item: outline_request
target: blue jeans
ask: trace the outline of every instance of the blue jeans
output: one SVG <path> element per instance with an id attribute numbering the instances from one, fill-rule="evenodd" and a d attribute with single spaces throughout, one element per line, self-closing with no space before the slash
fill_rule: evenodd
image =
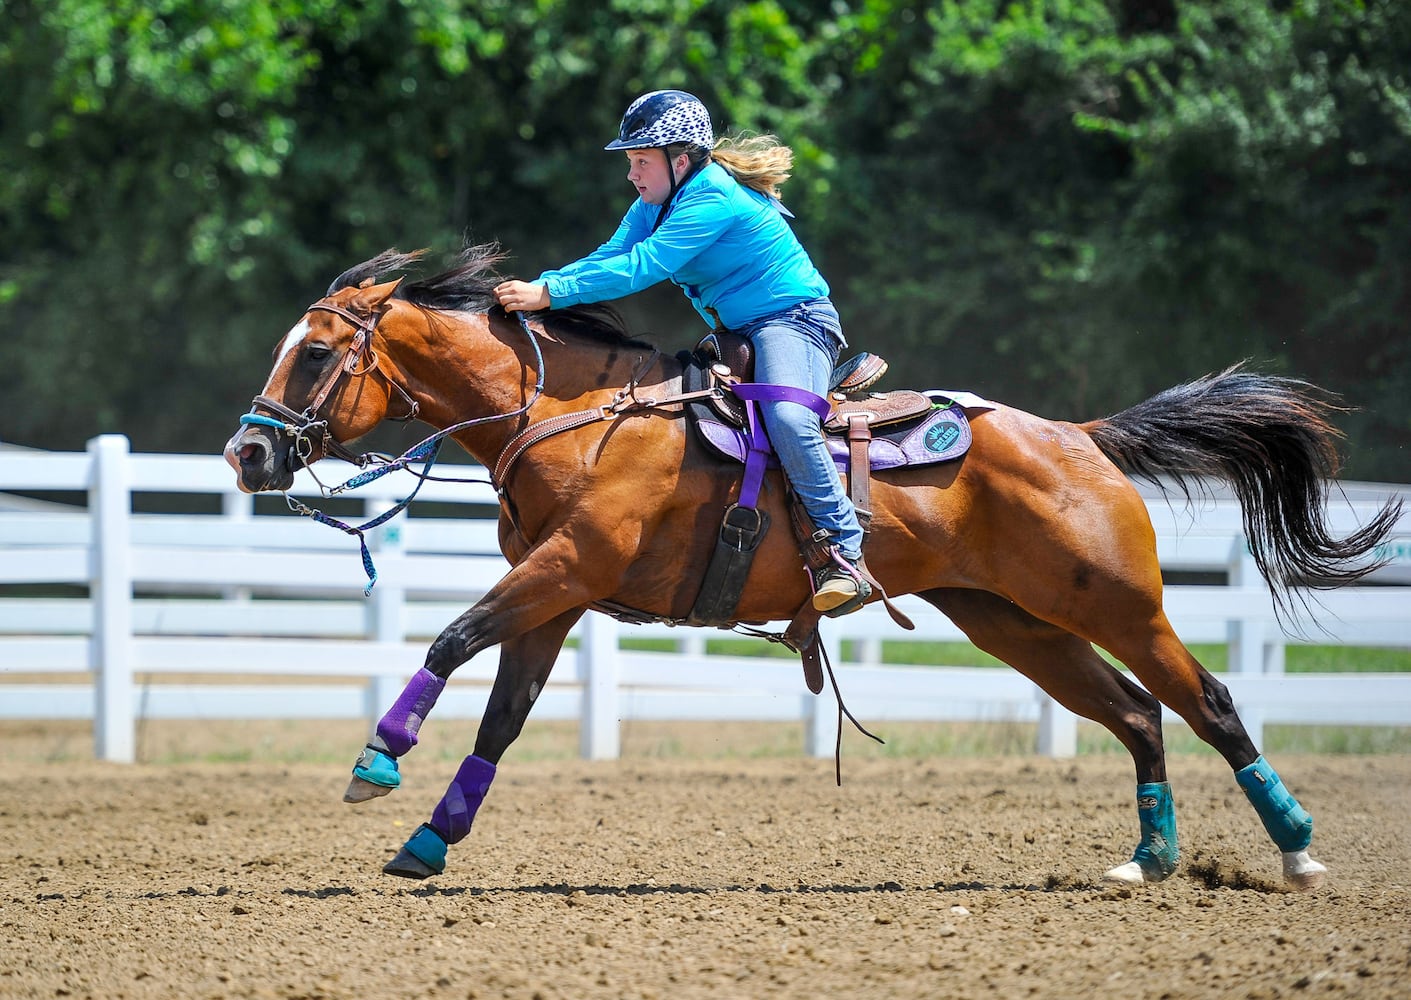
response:
<path id="1" fill-rule="evenodd" d="M 860 558 L 863 536 L 853 505 L 845 493 L 838 470 L 825 445 L 819 418 L 800 403 L 760 402 L 765 427 L 782 466 L 816 528 L 828 531 L 844 556 L 855 561 Z M 837 311 L 828 298 L 819 298 L 787 309 L 748 324 L 738 331 L 752 342 L 755 355 L 755 378 L 759 383 L 794 386 L 826 397 L 831 374 L 845 344 Z"/>

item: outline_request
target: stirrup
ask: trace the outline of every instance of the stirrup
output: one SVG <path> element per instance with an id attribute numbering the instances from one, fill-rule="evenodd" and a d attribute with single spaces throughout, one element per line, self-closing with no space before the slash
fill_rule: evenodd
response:
<path id="1" fill-rule="evenodd" d="M 863 581 L 858 593 L 838 606 L 826 610 L 818 609 L 815 603 L 815 609 L 820 610 L 825 617 L 836 618 L 850 614 L 862 608 L 871 596 L 871 586 Z"/>
<path id="2" fill-rule="evenodd" d="M 834 562 L 822 568 L 812 580 L 814 584 L 813 608 L 826 616 L 836 618 L 860 609 L 871 595 L 872 588 L 861 572 L 833 548 L 832 555 Z M 844 595 L 833 593 L 824 593 L 828 580 L 837 578 L 851 580 L 856 589 L 854 594 L 831 604 L 832 599 Z"/>

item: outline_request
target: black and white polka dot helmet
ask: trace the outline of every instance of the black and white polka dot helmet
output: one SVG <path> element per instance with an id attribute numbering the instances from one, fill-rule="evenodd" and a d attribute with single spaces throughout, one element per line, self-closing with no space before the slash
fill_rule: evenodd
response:
<path id="1" fill-rule="evenodd" d="M 710 149 L 715 141 L 708 111 L 699 99 L 684 91 L 662 90 L 648 93 L 636 99 L 628 108 L 621 121 L 619 137 L 603 148 L 610 150 L 660 148 L 679 143 L 687 143 Z"/>

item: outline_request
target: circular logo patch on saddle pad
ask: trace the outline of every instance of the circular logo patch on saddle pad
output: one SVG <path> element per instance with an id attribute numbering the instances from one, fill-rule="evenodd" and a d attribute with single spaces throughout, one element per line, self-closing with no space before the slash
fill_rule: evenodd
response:
<path id="1" fill-rule="evenodd" d="M 924 438 L 924 444 L 927 450 L 937 454 L 944 453 L 960 438 L 962 433 L 961 426 L 949 420 L 941 420 L 930 427 L 927 431 Z"/>
<path id="2" fill-rule="evenodd" d="M 938 409 L 926 420 L 920 443 L 928 456 L 927 461 L 944 461 L 959 457 L 967 451 L 971 442 L 969 425 L 963 410 L 955 404 Z"/>

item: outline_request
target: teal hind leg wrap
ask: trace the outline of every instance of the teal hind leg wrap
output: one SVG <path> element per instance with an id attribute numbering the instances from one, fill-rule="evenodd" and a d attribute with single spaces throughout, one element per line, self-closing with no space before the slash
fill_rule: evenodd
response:
<path id="1" fill-rule="evenodd" d="M 1287 790 L 1279 776 L 1261 755 L 1254 763 L 1236 772 L 1235 777 L 1259 816 L 1272 841 L 1285 853 L 1307 850 L 1313 831 L 1313 818 Z"/>
<path id="2" fill-rule="evenodd" d="M 1168 782 L 1137 784 L 1137 800 L 1141 834 L 1141 840 L 1131 860 L 1139 864 L 1147 881 L 1161 881 L 1173 874 L 1177 867 L 1179 853 L 1173 796 Z"/>

